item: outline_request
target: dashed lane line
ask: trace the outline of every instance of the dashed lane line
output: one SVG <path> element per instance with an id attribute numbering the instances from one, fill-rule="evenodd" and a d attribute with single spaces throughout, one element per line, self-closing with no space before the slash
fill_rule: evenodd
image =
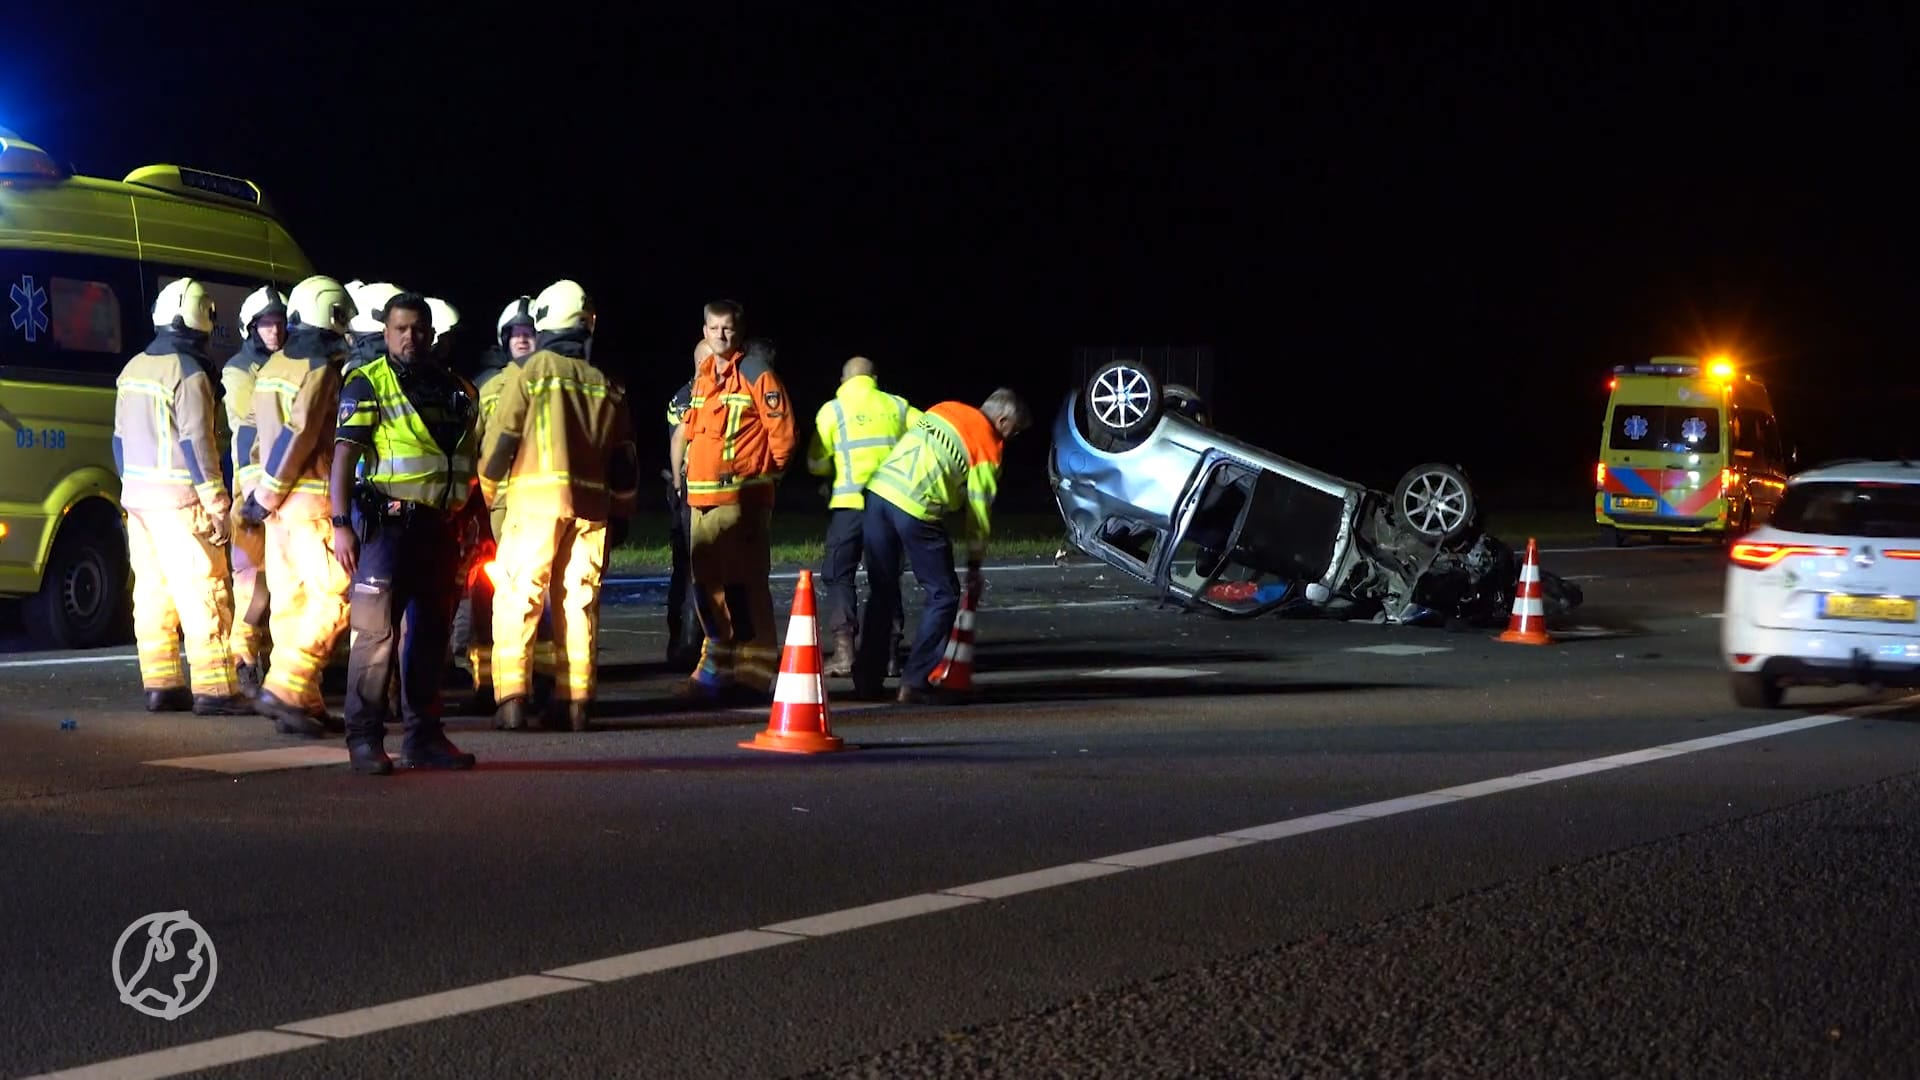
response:
<path id="1" fill-rule="evenodd" d="M 48 1074 L 43 1077 L 97 1080 L 147 1080 L 273 1056 L 618 981 L 893 922 L 933 916 L 950 909 L 978 905 L 1257 844 L 1367 822 L 1535 786 L 1832 725 L 1920 704 L 1920 694 L 1889 703 L 1814 715 L 1325 812 L 858 906 L 376 1005 L 101 1062 Z"/>
<path id="2" fill-rule="evenodd" d="M 138 656 L 134 653 L 96 655 L 77 657 L 61 657 L 44 659 L 0 662 L 0 669 L 15 669 L 111 663 L 137 662 Z"/>

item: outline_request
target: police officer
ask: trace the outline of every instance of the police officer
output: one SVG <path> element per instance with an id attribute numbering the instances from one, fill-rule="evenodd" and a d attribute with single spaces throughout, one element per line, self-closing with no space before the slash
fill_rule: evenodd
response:
<path id="1" fill-rule="evenodd" d="M 505 481 L 511 492 L 495 558 L 494 683 L 499 702 L 495 726 L 505 729 L 523 728 L 528 720 L 529 649 L 546 594 L 551 586 L 556 649 L 554 705 L 563 706 L 571 729 L 586 731 L 595 687 L 599 587 L 609 545 L 609 526 L 634 513 L 639 466 L 623 390 L 589 360 L 597 316 L 590 298 L 577 283 L 565 279 L 544 289 L 532 306 L 538 333 L 537 350 L 505 384 L 488 430 L 481 474 L 482 490 L 491 501 Z"/>
<path id="2" fill-rule="evenodd" d="M 905 431 L 922 415 L 903 398 L 879 389 L 871 360 L 856 355 L 845 363 L 836 396 L 818 410 L 808 452 L 809 472 L 830 479 L 829 501 L 830 517 L 822 568 L 826 613 L 825 625 L 834 641 L 834 652 L 822 671 L 831 677 L 852 674 L 857 623 L 856 571 L 861 561 L 866 483 Z M 895 639 L 899 637 L 900 616 L 896 613 Z"/>
<path id="3" fill-rule="evenodd" d="M 232 495 L 234 507 L 231 553 L 234 609 L 230 646 L 240 692 L 251 700 L 261 689 L 270 607 L 270 588 L 265 572 L 265 527 L 247 522 L 238 513 L 257 486 L 261 473 L 253 406 L 258 370 L 286 343 L 287 311 L 285 296 L 270 284 L 253 292 L 243 302 L 238 317 L 245 341 L 224 366 L 221 375 L 231 440 Z"/>
<path id="4" fill-rule="evenodd" d="M 434 358 L 431 307 L 420 294 L 401 293 L 387 302 L 384 313 L 384 353 L 355 369 L 342 387 L 330 485 L 335 555 L 352 581 L 346 734 L 352 770 L 373 775 L 389 774 L 396 764 L 383 748 L 394 662 L 399 659 L 405 734 L 398 765 L 402 768 L 468 769 L 476 762 L 447 739 L 441 720 L 441 680 L 455 598 L 451 566 L 457 562 L 456 516 L 471 496 L 478 410 L 470 386 Z M 365 458 L 364 478 L 355 484 L 356 469 Z"/>
<path id="5" fill-rule="evenodd" d="M 113 451 L 122 486 L 134 590 L 134 615 L 141 673 L 148 711 L 191 711 L 203 715 L 245 715 L 252 710 L 237 693 L 227 640 L 232 616 L 228 553 L 230 499 L 222 481 L 217 434 L 218 413 L 206 349 L 217 316 L 213 299 L 201 282 L 183 277 L 162 288 L 152 313 L 156 339 L 128 362 L 117 381 Z M 185 633 L 192 688 L 182 674 L 180 635 Z"/>

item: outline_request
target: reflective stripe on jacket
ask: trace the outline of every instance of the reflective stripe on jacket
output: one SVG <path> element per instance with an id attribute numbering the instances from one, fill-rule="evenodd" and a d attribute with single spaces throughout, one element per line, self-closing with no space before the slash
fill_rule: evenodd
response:
<path id="1" fill-rule="evenodd" d="M 465 504 L 474 480 L 477 439 L 474 427 L 476 406 L 468 404 L 464 415 L 455 415 L 444 391 L 465 390 L 463 383 L 449 372 L 436 379 L 432 373 L 416 373 L 416 393 L 427 387 L 428 395 L 418 402 L 408 396 L 389 357 L 381 356 L 354 370 L 343 387 L 336 439 L 368 447 L 365 475 L 366 482 L 383 496 L 454 512 Z M 436 428 L 452 445 L 444 445 L 435 433 Z"/>
<path id="2" fill-rule="evenodd" d="M 260 505 L 283 519 L 330 518 L 330 475 L 342 372 L 348 352 L 342 335 L 298 325 L 290 330 L 286 347 L 269 358 L 256 375 L 254 412 L 262 470 L 255 496 Z"/>
<path id="3" fill-rule="evenodd" d="M 866 490 L 915 517 L 928 521 L 938 521 L 946 514 L 969 511 L 969 553 L 975 560 L 983 556 L 991 528 L 991 507 L 996 494 L 1004 441 L 998 430 L 976 407 L 958 402 L 943 402 L 930 408 L 900 439 L 870 479 Z"/>
<path id="4" fill-rule="evenodd" d="M 490 506 L 498 508 L 500 488 L 510 482 L 514 510 L 594 521 L 633 514 L 637 504 L 637 454 L 624 392 L 586 359 L 542 349 L 494 382 L 503 384 L 483 446 L 481 486 Z M 512 441 L 510 463 L 495 460 L 504 441 Z"/>
<path id="5" fill-rule="evenodd" d="M 815 430 L 809 444 L 808 467 L 813 475 L 834 477 L 829 509 L 862 509 L 866 484 L 897 441 L 922 414 L 903 398 L 880 390 L 873 376 L 862 375 L 846 380 L 833 398 L 816 413 Z"/>
<path id="6" fill-rule="evenodd" d="M 211 378 L 194 355 L 170 350 L 167 330 L 146 351 L 132 358 L 118 377 L 113 435 L 122 483 L 121 505 L 131 510 L 181 509 L 199 503 L 213 516 L 225 516 L 230 506 L 223 478 L 217 428 L 219 411 Z"/>
<path id="7" fill-rule="evenodd" d="M 701 361 L 684 423 L 686 430 L 687 502 L 694 507 L 739 503 L 746 491 L 762 489 L 755 497 L 771 501 L 772 488 L 787 467 L 795 440 L 793 415 L 783 383 L 764 360 L 735 352 L 724 376 L 718 372 L 718 360 L 710 356 Z"/>
<path id="8" fill-rule="evenodd" d="M 230 470 L 233 500 L 240 502 L 256 490 L 262 469 L 257 449 L 257 429 L 254 419 L 254 397 L 258 370 L 268 357 L 251 339 L 223 367 L 221 377 L 230 443 Z"/>

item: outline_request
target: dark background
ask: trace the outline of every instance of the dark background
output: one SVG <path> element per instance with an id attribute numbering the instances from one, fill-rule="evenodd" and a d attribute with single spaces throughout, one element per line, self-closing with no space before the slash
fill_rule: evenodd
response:
<path id="1" fill-rule="evenodd" d="M 1811 459 L 1901 449 L 1914 411 L 1914 26 L 1901 9 L 1701 8 L 1680 12 L 1486 8 L 1466 15 L 1408 16 L 1399 5 L 1343 5 L 1339 17 L 1280 7 L 965 5 L 960 12 L 885 15 L 829 4 L 796 11 L 721 4 L 646 10 L 555 3 L 484 15 L 404 16 L 370 5 L 153 8 L 146 14 L 23 15 L 0 40 L 0 121 L 97 176 L 160 160 L 244 175 L 264 186 L 321 273 L 405 284 L 452 300 L 480 337 L 510 297 L 572 275 L 598 296 L 603 313 L 596 356 L 631 382 L 664 457 L 662 403 L 686 376 L 704 300 L 731 295 L 780 347 L 779 368 L 809 416 L 854 352 L 877 359 L 884 383 L 924 405 L 1012 385 L 1031 396 L 1045 423 L 1069 389 L 1075 345 L 1211 345 L 1222 426 L 1318 467 L 1384 485 L 1418 459 L 1456 459 L 1509 506 L 1589 500 L 1608 368 L 1662 354 L 1728 349 L 1771 385 L 1787 441 Z M 1025 503 L 1043 498 L 1043 429 L 1011 452 L 1009 485 Z"/>

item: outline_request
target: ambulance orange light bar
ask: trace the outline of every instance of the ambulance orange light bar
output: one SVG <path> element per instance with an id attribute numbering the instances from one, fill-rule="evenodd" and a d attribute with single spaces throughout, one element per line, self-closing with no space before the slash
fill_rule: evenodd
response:
<path id="1" fill-rule="evenodd" d="M 1723 355 L 1714 359 L 1709 365 L 1709 372 L 1712 377 L 1723 382 L 1732 380 L 1734 373 L 1734 366 L 1729 358 Z"/>
<path id="2" fill-rule="evenodd" d="M 1778 544 L 1758 542 L 1740 542 L 1733 545 L 1730 552 L 1731 562 L 1749 568 L 1771 568 L 1789 557 L 1798 555 L 1840 557 L 1846 555 L 1846 549 L 1840 547 L 1794 544 Z"/>

